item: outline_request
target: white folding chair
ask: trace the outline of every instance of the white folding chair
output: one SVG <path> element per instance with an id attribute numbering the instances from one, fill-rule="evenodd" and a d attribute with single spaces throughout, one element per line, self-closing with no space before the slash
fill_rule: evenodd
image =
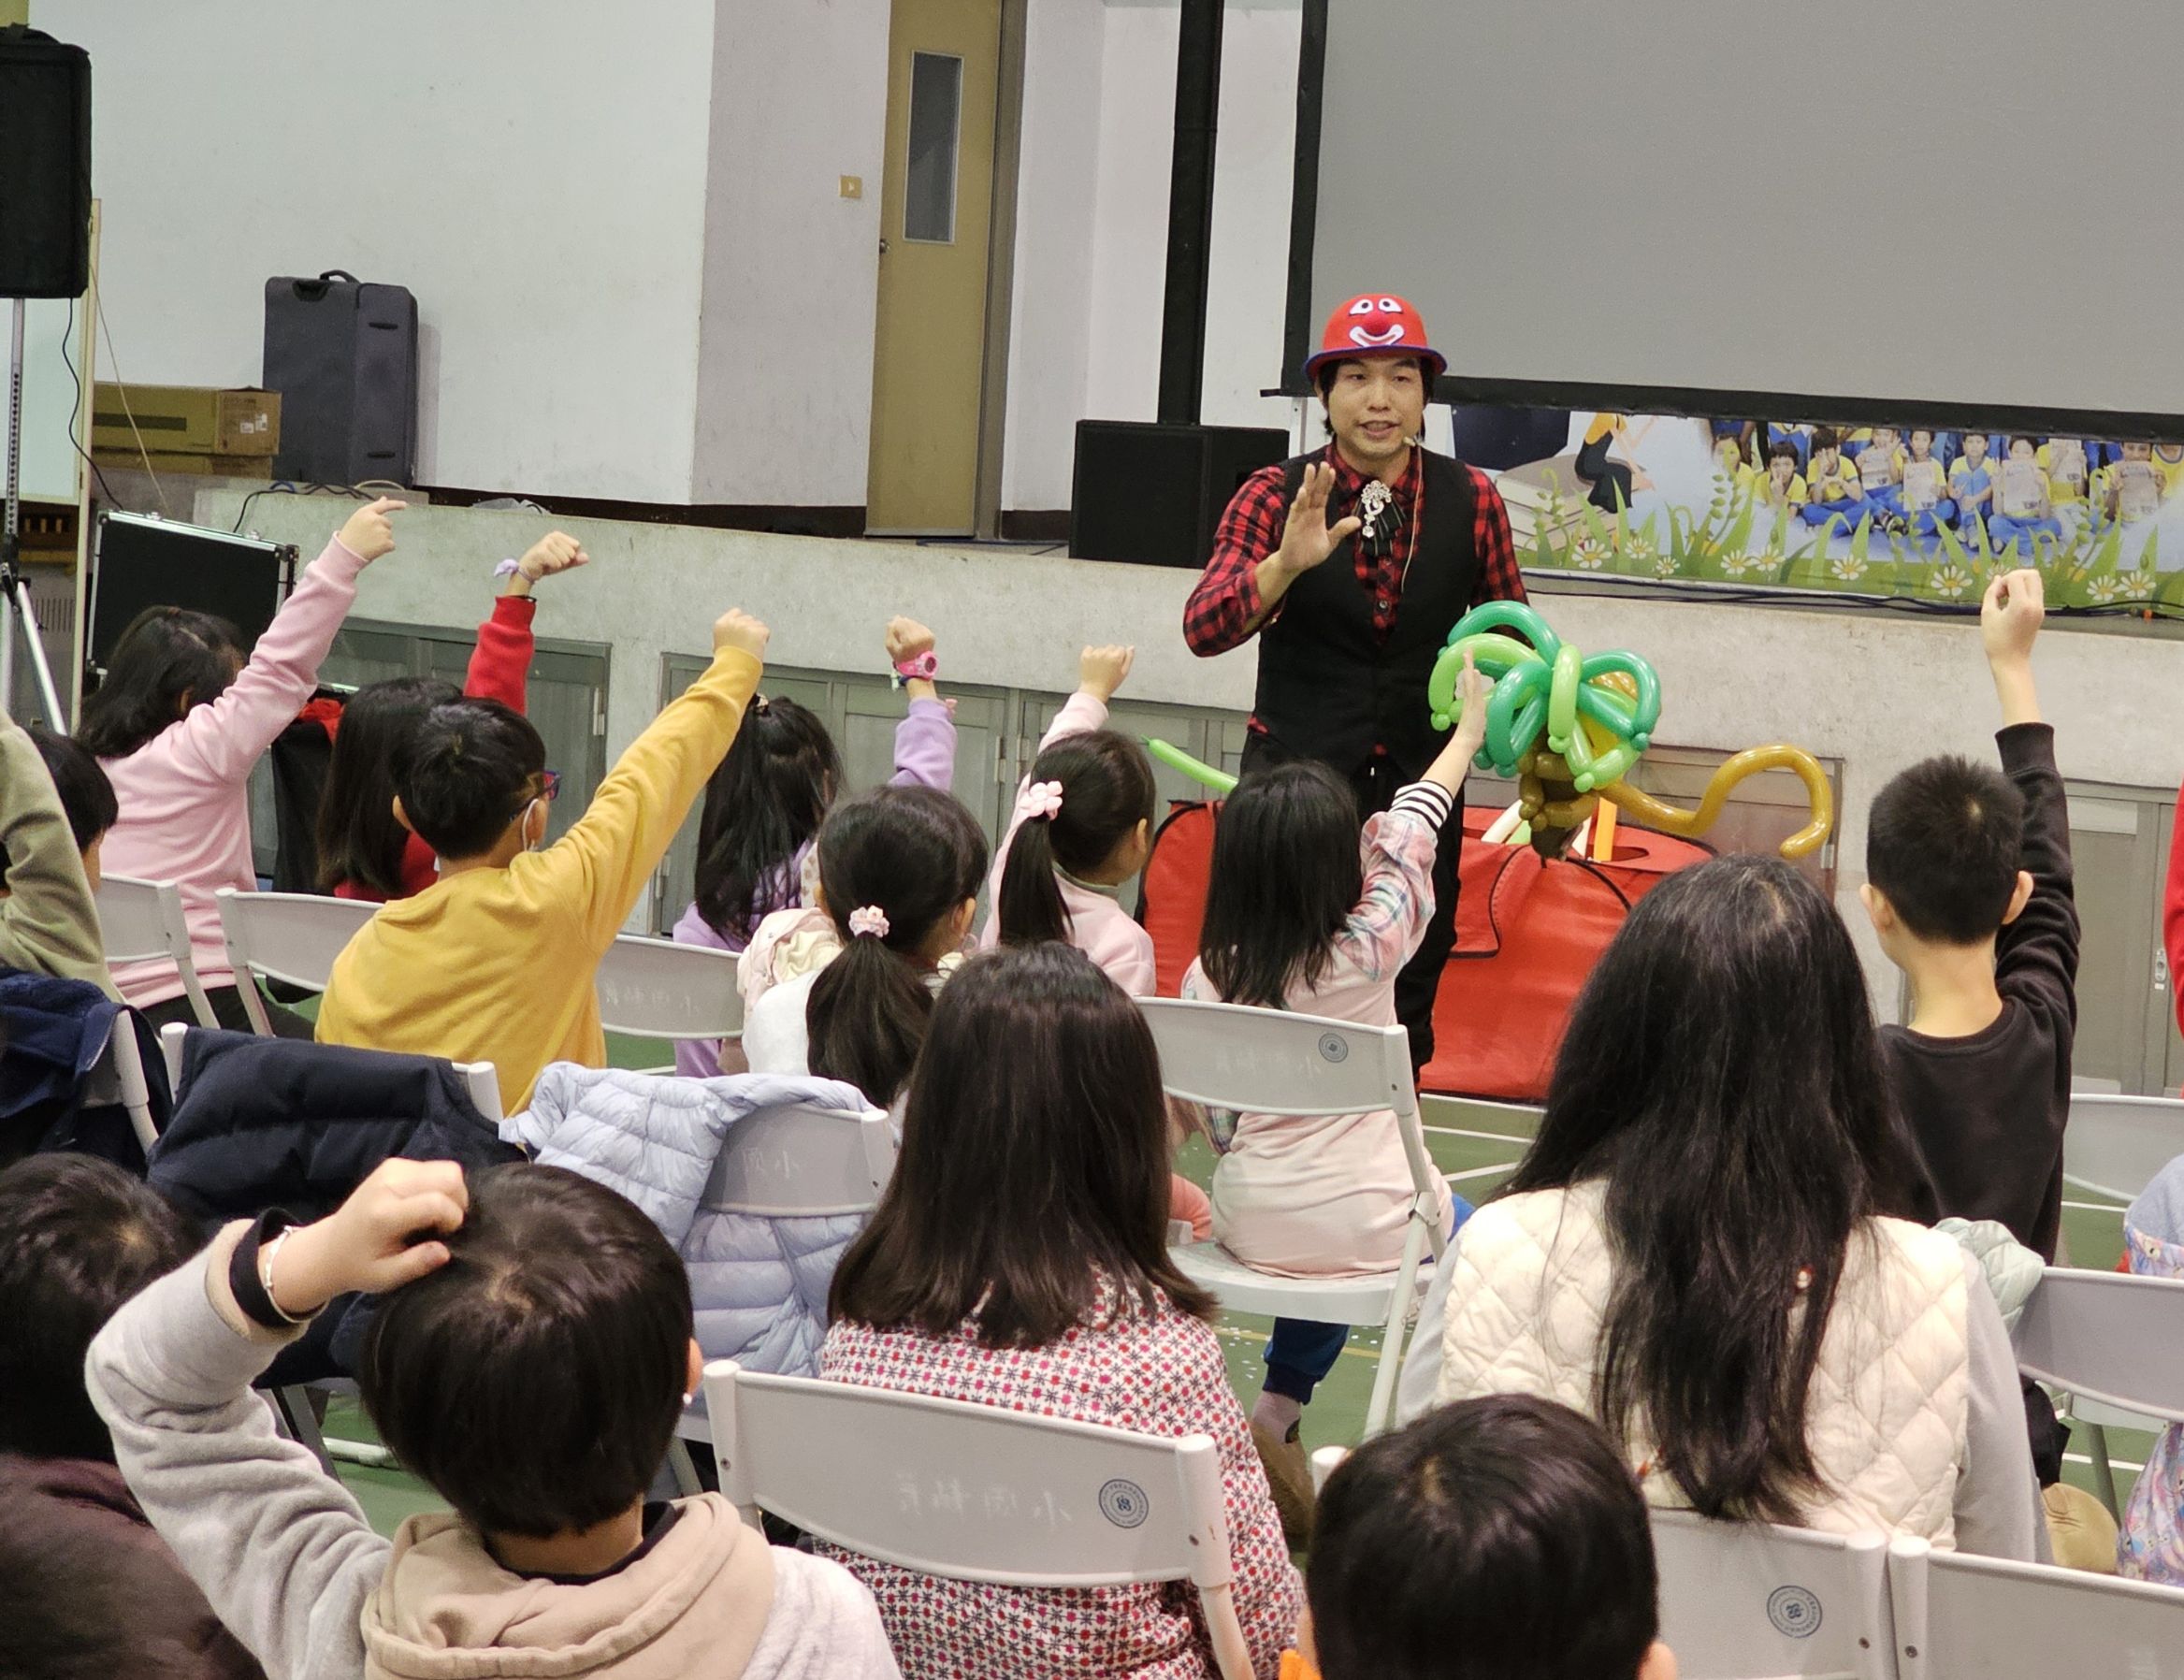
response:
<path id="1" fill-rule="evenodd" d="M 125 1010 L 116 1015 L 106 1045 L 86 1078 L 83 1093 L 86 1104 L 121 1106 L 129 1116 L 133 1133 L 148 1155 L 158 1137 L 152 1111 L 149 1086 L 132 1017 Z"/>
<path id="2" fill-rule="evenodd" d="M 2184 1154 L 2184 1101 L 2168 1098 L 2075 1093 L 2070 1099 L 2063 1145 L 2063 1173 L 2066 1183 L 2127 1202 L 2133 1200 L 2169 1162 Z"/>
<path id="3" fill-rule="evenodd" d="M 247 891 L 221 888 L 214 892 L 230 963 L 240 982 L 260 977 L 323 992 L 339 954 L 379 908 L 375 904 L 321 895 Z M 254 1033 L 263 1037 L 275 1036 L 255 983 L 239 983 L 237 989 Z"/>
<path id="4" fill-rule="evenodd" d="M 1446 1248 L 1440 1210 L 1441 1187 L 1424 1148 L 1406 1031 L 1242 1006 L 1148 997 L 1137 1000 L 1158 1045 L 1164 1087 L 1171 1096 L 1241 1112 L 1290 1116 L 1327 1116 L 1391 1109 L 1396 1114 L 1412 1184 L 1402 1258 L 1395 1270 L 1358 1277 L 1291 1279 L 1254 1271 L 1214 1241 L 1178 1245 L 1171 1255 L 1184 1274 L 1233 1311 L 1324 1323 L 1382 1326 L 1384 1339 L 1364 1426 L 1367 1437 L 1385 1428 L 1392 1410 L 1404 1335 L 1423 1288 L 1422 1263 L 1427 1249 L 1438 1262 Z"/>
<path id="5" fill-rule="evenodd" d="M 599 965 L 595 981 L 604 1030 L 651 1040 L 731 1040 L 740 1038 L 744 1023 L 737 955 L 714 949 L 630 934 L 618 935 Z M 673 1072 L 671 1064 L 653 1072 Z"/>
<path id="6" fill-rule="evenodd" d="M 1902 1680 L 1982 1680 L 1986 1677 L 2069 1677 L 2073 1680 L 2184 1680 L 2184 1589 L 2060 1568 L 1934 1550 L 1923 1540 L 1901 1538 L 1890 1546 L 1887 1569 Z"/>
<path id="7" fill-rule="evenodd" d="M 2019 1371 L 2068 1393 L 2074 1420 L 2086 1425 L 2098 1493 L 2113 1515 L 2119 1510 L 2104 1430 L 2111 1425 L 2149 1429 L 2184 1421 L 2184 1280 L 2049 1267 L 2030 1297 L 2012 1335 Z"/>
<path id="8" fill-rule="evenodd" d="M 730 1128 L 700 1201 L 705 1211 L 741 1213 L 760 1217 L 834 1217 L 868 1213 L 876 1207 L 894 1168 L 897 1149 L 892 1123 L 884 1110 L 869 1108 L 861 1112 L 791 1105 L 752 1112 Z M 690 1405 L 679 1421 L 668 1465 L 681 1492 L 694 1495 L 702 1487 L 684 1441 L 712 1441 L 708 1412 L 702 1402 Z"/>
<path id="9" fill-rule="evenodd" d="M 450 1062 L 462 1079 L 470 1101 L 485 1121 L 497 1128 L 504 1115 L 496 1065 L 492 1062 L 470 1063 Z M 170 1092 L 178 1106 L 183 1095 L 182 1075 L 186 1037 L 191 1029 L 181 1023 L 171 1023 L 160 1029 L 161 1051 L 168 1073 Z"/>
<path id="10" fill-rule="evenodd" d="M 1887 1577 L 1887 1537 L 1878 1531 L 1842 1535 L 1761 1524 L 1716 1521 L 1686 1512 L 1654 1511 L 1651 1520 L 1660 1586 L 1661 1638 L 1674 1653 L 1683 1680 L 1752 1680 L 1778 1676 L 1828 1676 L 1837 1680 L 1893 1680 L 1897 1673 Z"/>
<path id="11" fill-rule="evenodd" d="M 108 966 L 134 962 L 165 960 L 174 963 L 198 1024 L 211 1028 L 218 1023 L 193 962 L 189 932 L 179 889 L 176 885 L 107 874 L 94 896 Z"/>
<path id="12" fill-rule="evenodd" d="M 732 1361 L 715 1361 L 704 1373 L 724 1494 L 752 1520 L 760 1508 L 823 1540 L 885 1563 L 944 1578 L 1025 1588 L 1076 1588 L 1188 1580 L 1196 1587 L 1222 1680 L 1250 1680 L 1252 1668 L 1235 1606 L 1218 1448 L 1207 1434 L 1162 1437 L 973 1404 L 814 1380 L 745 1373 Z"/>

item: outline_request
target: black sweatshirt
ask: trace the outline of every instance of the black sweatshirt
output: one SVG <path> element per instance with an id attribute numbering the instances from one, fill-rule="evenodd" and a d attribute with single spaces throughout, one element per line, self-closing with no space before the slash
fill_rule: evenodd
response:
<path id="1" fill-rule="evenodd" d="M 2060 1230 L 2062 1144 L 2071 1088 L 2080 921 L 2075 902 L 2066 798 L 2055 763 L 2052 728 L 2043 723 L 2006 727 L 1996 735 L 2003 771 L 2026 799 L 2020 866 L 2033 876 L 2034 890 L 2019 918 L 1998 934 L 1996 981 L 2003 1009 L 1993 1024 L 1973 1036 L 1941 1039 L 1892 1025 L 1881 1029 L 1882 1051 L 1899 1112 L 1931 1178 L 1943 1216 L 1997 1220 L 2052 1264 Z"/>

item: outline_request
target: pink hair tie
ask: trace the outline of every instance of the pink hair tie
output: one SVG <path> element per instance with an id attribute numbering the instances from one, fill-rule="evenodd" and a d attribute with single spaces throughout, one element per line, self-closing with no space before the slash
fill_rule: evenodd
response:
<path id="1" fill-rule="evenodd" d="M 890 933 L 890 924 L 883 909 L 875 905 L 855 908 L 848 917 L 848 929 L 852 937 L 871 936 L 884 940 Z"/>
<path id="2" fill-rule="evenodd" d="M 1043 818 L 1051 819 L 1059 815 L 1063 804 L 1063 785 L 1058 781 L 1032 782 L 1026 789 L 1020 803 L 1020 810 L 1026 820 Z"/>

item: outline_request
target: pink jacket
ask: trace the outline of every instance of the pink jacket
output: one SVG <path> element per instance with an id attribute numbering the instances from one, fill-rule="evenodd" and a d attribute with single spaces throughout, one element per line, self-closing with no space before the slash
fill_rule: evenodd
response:
<path id="1" fill-rule="evenodd" d="M 1385 1110 L 1324 1118 L 1241 1114 L 1213 1176 L 1214 1236 L 1253 1268 L 1282 1276 L 1344 1276 L 1393 1269 L 1399 1262 L 1412 1189 L 1395 1115 Z M 1283 1003 L 1292 1011 L 1377 1026 L 1397 1025 L 1394 995 L 1396 977 L 1417 949 L 1434 907 L 1431 879 L 1439 830 L 1453 803 L 1439 786 L 1421 782 L 1398 791 L 1390 811 L 1370 818 L 1363 830 L 1364 892 L 1334 943 L 1334 962 L 1314 990 L 1293 983 Z M 1224 1001 L 1194 960 L 1179 988 L 1186 999 Z M 1454 1210 L 1444 1184 L 1440 1189 L 1444 1230 Z"/>
<path id="2" fill-rule="evenodd" d="M 196 707 L 127 757 L 100 760 L 117 792 L 120 818 L 105 838 L 101 860 L 105 874 L 179 883 L 189 926 L 193 962 L 208 990 L 234 984 L 213 894 L 222 886 L 253 891 L 256 886 L 246 789 L 253 767 L 314 692 L 318 671 L 354 599 L 357 576 L 368 562 L 336 540 L 309 566 L 233 684 L 215 701 Z M 181 995 L 183 989 L 177 966 L 163 960 L 115 965 L 114 980 L 128 1003 L 141 1009 Z"/>
<path id="3" fill-rule="evenodd" d="M 1153 945 L 1150 934 L 1107 893 L 1078 883 L 1058 873 L 1057 880 L 1070 921 L 1069 943 L 1084 952 L 1131 996 L 1150 996 L 1157 992 Z M 1104 728 L 1108 715 L 1105 702 L 1081 692 L 1071 695 L 1038 745 L 1041 752 L 1062 738 Z M 1028 777 L 1019 789 L 1017 804 L 990 872 L 987 901 L 992 908 L 976 942 L 980 949 L 991 949 L 998 941 L 1000 883 L 1009 848 L 1027 814 L 1023 797 L 1030 785 Z"/>

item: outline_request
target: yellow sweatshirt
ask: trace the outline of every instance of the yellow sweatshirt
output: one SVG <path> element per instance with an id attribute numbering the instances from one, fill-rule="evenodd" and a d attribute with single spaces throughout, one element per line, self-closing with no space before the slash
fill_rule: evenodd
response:
<path id="1" fill-rule="evenodd" d="M 542 1069 L 555 1060 L 602 1066 L 606 1051 L 594 983 L 595 971 L 707 780 L 731 744 L 762 670 L 757 658 L 730 649 L 659 715 L 620 758 L 579 822 L 543 852 L 519 854 L 506 869 L 474 868 L 442 879 L 421 894 L 384 905 L 336 960 L 316 1021 L 319 1041 L 495 1064 L 507 1110 L 522 1109 Z"/>

